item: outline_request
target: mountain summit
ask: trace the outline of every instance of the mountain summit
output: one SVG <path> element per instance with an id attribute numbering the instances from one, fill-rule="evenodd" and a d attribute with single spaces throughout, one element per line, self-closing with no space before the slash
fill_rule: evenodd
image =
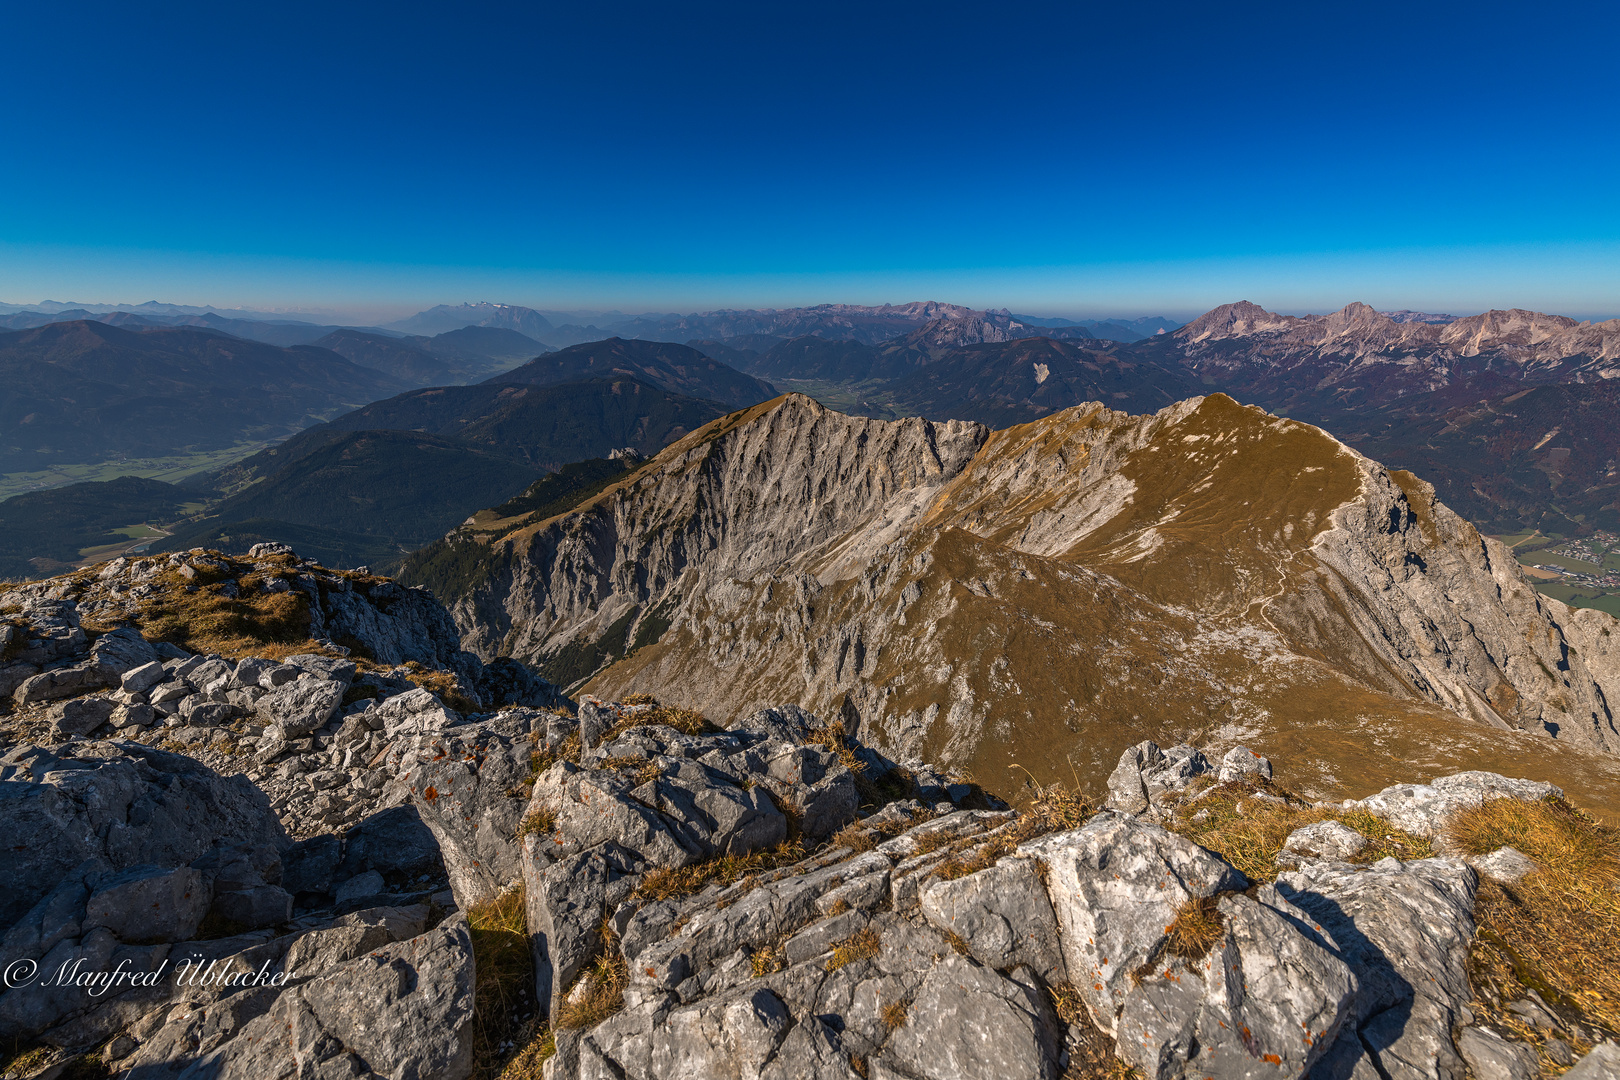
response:
<path id="1" fill-rule="evenodd" d="M 1508 552 L 1449 511 L 1422 480 L 1366 459 L 1315 427 L 1271 416 L 1216 393 L 1135 417 L 1092 403 L 998 432 L 970 422 L 878 421 L 842 415 L 793 394 L 710 423 L 564 516 L 463 528 L 441 546 L 442 559 L 491 567 L 449 600 L 471 650 L 536 662 L 550 678 L 608 696 L 634 689 L 674 693 L 722 718 L 782 700 L 836 715 L 870 744 L 998 778 L 1017 764 L 1047 783 L 1074 768 L 1083 781 L 1100 782 L 1131 743 L 1242 739 L 1296 763 L 1295 785 L 1329 795 L 1385 781 L 1414 762 L 1471 768 L 1541 768 L 1586 791 L 1618 791 L 1620 734 L 1609 705 L 1620 693 L 1614 619 L 1538 597 Z"/>

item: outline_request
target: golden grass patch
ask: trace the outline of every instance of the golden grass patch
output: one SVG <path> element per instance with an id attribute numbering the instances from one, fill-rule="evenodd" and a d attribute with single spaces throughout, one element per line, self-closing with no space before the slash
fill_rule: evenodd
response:
<path id="1" fill-rule="evenodd" d="M 1178 910 L 1174 920 L 1166 929 L 1165 952 L 1191 961 L 1201 959 L 1222 939 L 1225 928 L 1216 897 L 1194 897 L 1185 902 Z"/>
<path id="2" fill-rule="evenodd" d="M 904 1025 L 908 1018 L 910 1000 L 902 998 L 885 1004 L 880 1012 L 880 1016 L 886 1028 L 892 1031 Z"/>
<path id="3" fill-rule="evenodd" d="M 298 589 L 272 593 L 260 592 L 252 574 L 244 578 L 235 598 L 227 595 L 222 583 L 194 585 L 175 572 L 160 575 L 151 583 L 160 591 L 142 601 L 133 621 L 146 639 L 168 641 L 198 653 L 214 653 L 234 659 L 249 655 L 264 656 L 266 645 L 300 646 L 309 641 L 310 610 L 308 597 Z"/>
<path id="4" fill-rule="evenodd" d="M 1366 864 L 1391 855 L 1405 862 L 1434 855 L 1431 841 L 1395 828 L 1383 819 L 1363 811 L 1347 811 L 1314 806 L 1277 786 L 1246 781 L 1236 781 L 1217 785 L 1175 806 L 1165 827 L 1220 855 L 1253 881 L 1271 880 L 1277 873 L 1276 858 L 1288 836 L 1298 828 L 1321 821 L 1336 820 L 1364 835 L 1370 842 L 1352 861 Z"/>
<path id="5" fill-rule="evenodd" d="M 1502 1007 L 1532 989 L 1568 1019 L 1578 1017 L 1581 1025 L 1620 1033 L 1620 837 L 1556 798 L 1531 803 L 1502 797 L 1456 815 L 1448 822 L 1447 838 L 1467 854 L 1480 855 L 1510 845 L 1537 862 L 1539 868 L 1511 885 L 1482 880 L 1474 908 L 1478 929 L 1471 962 L 1477 998 L 1491 1018 L 1534 1042 L 1542 1038 Z"/>
<path id="6" fill-rule="evenodd" d="M 474 1013 L 472 1023 L 474 1077 L 484 1080 L 503 1074 L 514 1047 L 530 1045 L 538 1011 L 534 996 L 534 972 L 527 930 L 524 892 L 520 887 L 469 909 L 468 923 L 474 957 L 475 979 Z"/>
<path id="7" fill-rule="evenodd" d="M 557 811 L 549 807 L 542 807 L 524 816 L 519 825 L 514 838 L 520 841 L 525 837 L 532 834 L 549 834 L 556 828 Z"/>
<path id="8" fill-rule="evenodd" d="M 780 946 L 763 946 L 754 950 L 750 955 L 752 969 L 755 977 L 761 977 L 785 969 L 787 965 L 785 954 Z"/>
<path id="9" fill-rule="evenodd" d="M 881 939 L 877 930 L 868 926 L 835 945 L 825 967 L 828 972 L 835 971 L 845 966 L 873 957 L 881 950 Z"/>
<path id="10" fill-rule="evenodd" d="M 752 875 L 800 862 L 806 855 L 802 842 L 784 841 L 773 848 L 743 856 L 723 855 L 679 868 L 660 868 L 648 872 L 637 887 L 637 894 L 649 900 L 666 900 L 695 894 L 712 883 L 726 887 Z"/>
<path id="11" fill-rule="evenodd" d="M 555 1027 L 566 1029 L 582 1029 L 592 1027 L 618 1012 L 623 1005 L 623 992 L 629 983 L 628 968 L 618 948 L 617 939 L 610 934 L 606 936 L 604 952 L 581 977 L 581 981 L 563 1001 Z"/>
<path id="12" fill-rule="evenodd" d="M 580 735 L 576 732 L 568 735 L 554 748 L 542 747 L 535 750 L 530 758 L 530 775 L 531 779 L 539 776 L 548 770 L 560 760 L 579 761 L 581 746 Z"/>

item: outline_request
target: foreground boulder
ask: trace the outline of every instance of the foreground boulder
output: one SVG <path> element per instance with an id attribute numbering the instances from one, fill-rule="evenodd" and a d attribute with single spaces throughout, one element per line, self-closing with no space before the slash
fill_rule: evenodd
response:
<path id="1" fill-rule="evenodd" d="M 457 914 L 432 835 L 408 805 L 377 814 L 347 832 L 295 843 L 286 835 L 266 796 L 242 776 L 221 777 L 189 757 L 132 743 L 79 742 L 56 747 L 19 746 L 0 758 L 0 805 L 19 842 L 0 850 L 0 937 L 11 977 L 0 994 L 0 1039 L 11 1045 L 40 1044 L 66 1054 L 100 1046 L 103 1060 L 142 1078 L 212 1075 L 292 1078 L 314 1075 L 417 1077 L 423 1080 L 460 1080 L 471 1071 L 474 959 L 466 920 Z"/>

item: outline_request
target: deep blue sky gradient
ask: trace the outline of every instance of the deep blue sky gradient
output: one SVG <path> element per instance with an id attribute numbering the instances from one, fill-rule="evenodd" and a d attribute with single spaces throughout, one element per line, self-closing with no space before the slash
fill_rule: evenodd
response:
<path id="1" fill-rule="evenodd" d="M 1335 308 L 1350 300 L 1454 310 L 1516 305 L 1588 315 L 1620 314 L 1620 4 L 1362 3 L 1154 4 L 866 4 L 7 4 L 0 81 L 0 300 L 76 299 L 388 309 L 483 298 L 548 307 L 651 309 L 933 298 L 1055 313 L 1191 312 L 1241 296 L 1287 310 Z"/>

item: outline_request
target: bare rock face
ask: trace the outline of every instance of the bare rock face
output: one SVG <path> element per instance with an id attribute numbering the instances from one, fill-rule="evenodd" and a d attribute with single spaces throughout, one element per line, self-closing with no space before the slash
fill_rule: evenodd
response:
<path id="1" fill-rule="evenodd" d="M 1610 771 L 1581 755 L 1620 752 L 1613 702 L 1620 699 L 1620 635 L 1611 617 L 1541 599 L 1508 554 L 1442 505 L 1422 480 L 1378 466 L 1319 430 L 1211 395 L 1137 418 L 1089 404 L 997 433 L 972 424 L 889 423 L 846 417 L 793 394 L 699 430 L 570 514 L 511 534 L 462 531 L 501 567 L 453 607 L 466 646 L 487 659 L 505 652 L 608 698 L 638 690 L 665 694 L 729 722 L 784 700 L 829 717 L 894 758 L 924 758 L 995 778 L 1022 766 L 1040 782 L 1103 783 L 1126 747 L 1150 739 L 1166 747 L 1218 730 L 1212 771 L 1263 767 L 1221 759 L 1235 740 L 1290 762 L 1292 786 L 1342 798 L 1401 780 L 1399 761 L 1421 758 L 1455 770 L 1531 771 L 1600 802 L 1620 796 Z M 1301 730 L 1328 732 L 1296 753 Z"/>

